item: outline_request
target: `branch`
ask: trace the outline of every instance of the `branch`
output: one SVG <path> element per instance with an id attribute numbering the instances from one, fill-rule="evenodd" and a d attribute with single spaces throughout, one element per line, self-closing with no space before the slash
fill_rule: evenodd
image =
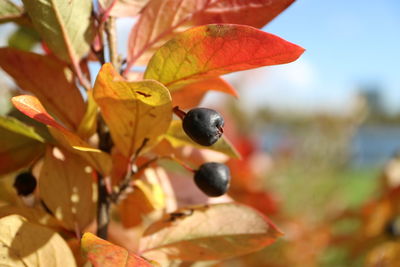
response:
<path id="1" fill-rule="evenodd" d="M 110 194 L 107 188 L 105 177 L 101 174 L 97 172 L 98 180 L 98 195 L 97 218 L 97 236 L 106 240 L 108 236 L 108 227 L 110 220 Z M 99 138 L 99 147 L 102 149 L 107 150 L 111 144 L 110 145 L 109 140 L 107 137 L 106 125 L 100 114 L 99 114 L 97 119 L 98 123 L 98 127 L 97 131 Z"/>
<path id="2" fill-rule="evenodd" d="M 109 214 L 110 206 L 110 201 L 104 177 L 100 174 L 98 172 L 98 196 L 97 219 L 97 230 L 96 235 L 101 238 L 105 240 L 107 240 L 108 236 L 108 227 L 110 220 L 110 212 Z"/>

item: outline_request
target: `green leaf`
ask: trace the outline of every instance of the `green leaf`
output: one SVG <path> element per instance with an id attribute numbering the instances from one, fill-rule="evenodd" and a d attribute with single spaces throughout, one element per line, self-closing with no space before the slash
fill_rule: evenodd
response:
<path id="1" fill-rule="evenodd" d="M 30 51 L 40 40 L 38 33 L 31 28 L 29 27 L 21 26 L 9 37 L 8 42 L 8 46 L 11 47 L 22 50 L 26 51 Z"/>
<path id="2" fill-rule="evenodd" d="M 143 256 L 151 258 L 154 253 L 163 253 L 170 259 L 177 259 L 189 261 L 216 260 L 221 260 L 238 256 L 257 251 L 272 243 L 282 234 L 270 220 L 255 210 L 249 207 L 235 203 L 225 203 L 195 207 L 190 207 L 179 210 L 175 213 L 181 216 L 168 215 L 153 224 L 144 232 L 143 237 L 140 242 L 140 247 Z"/>
<path id="3" fill-rule="evenodd" d="M 80 58 L 89 51 L 91 42 L 94 36 L 94 32 L 91 18 L 92 6 L 92 0 L 23 0 L 25 8 L 29 15 L 32 21 L 34 26 L 54 54 L 63 60 L 70 63 L 77 64 Z"/>
<path id="4" fill-rule="evenodd" d="M 58 220 L 59 219 L 66 228 L 75 231 L 77 230 L 82 231 L 94 219 L 95 209 L 95 205 L 93 196 L 92 173 L 84 169 L 88 166 L 79 156 L 62 150 L 57 148 L 48 148 L 45 157 L 43 165 L 39 177 L 40 196 Z"/>
<path id="5" fill-rule="evenodd" d="M 11 215 L 0 219 L 0 266 L 32 266 L 75 267 L 76 265 L 74 257 L 69 247 L 62 237 L 57 233 L 47 228 L 28 222 L 22 217 L 18 215 Z"/>
<path id="6" fill-rule="evenodd" d="M 15 118 L 11 117 L 4 117 L 0 116 L 0 127 L 8 130 L 9 131 L 28 137 L 43 143 L 45 141 L 39 134 L 35 132 L 34 128 L 27 125 Z"/>
<path id="7" fill-rule="evenodd" d="M 8 0 L 0 0 L 0 23 L 11 21 L 12 21 L 19 18 L 23 15 L 24 12 L 22 8 L 14 4 L 12 1 Z"/>
<path id="8" fill-rule="evenodd" d="M 144 140 L 147 139 L 146 147 L 153 145 L 158 141 L 158 137 L 166 132 L 172 118 L 172 103 L 170 94 L 167 88 L 158 82 L 150 80 L 135 82 L 129 82 L 123 81 L 119 74 L 113 68 L 111 64 L 107 63 L 101 69 L 97 77 L 93 92 L 94 98 L 100 108 L 103 117 L 109 128 L 113 140 L 117 148 L 124 156 L 129 157 L 142 145 Z"/>
<path id="9" fill-rule="evenodd" d="M 249 26 L 229 24 L 212 24 L 194 28 L 179 34 L 161 47 L 153 56 L 148 65 L 144 75 L 144 79 L 154 79 L 166 85 L 170 90 L 174 90 L 192 82 L 232 72 L 250 69 L 265 66 L 282 64 L 291 62 L 297 59 L 304 51 L 304 49 L 294 44 L 273 35 Z"/>
<path id="10" fill-rule="evenodd" d="M 21 122 L 14 118 L 8 117 L 0 117 L 0 174 L 8 173 L 19 169 L 26 166 L 42 155 L 44 151 L 44 139 L 34 131 L 34 129 Z"/>
<path id="11" fill-rule="evenodd" d="M 172 121 L 168 130 L 164 137 L 173 147 L 180 147 L 189 145 L 197 148 L 204 149 L 208 149 L 226 154 L 230 157 L 235 158 L 241 158 L 239 153 L 228 140 L 225 136 L 221 138 L 214 144 L 212 146 L 206 147 L 200 145 L 195 142 L 188 137 L 183 130 L 181 119 Z"/>

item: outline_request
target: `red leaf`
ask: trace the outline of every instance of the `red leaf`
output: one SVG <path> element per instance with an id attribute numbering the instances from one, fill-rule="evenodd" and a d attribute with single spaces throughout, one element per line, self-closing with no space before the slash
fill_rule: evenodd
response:
<path id="1" fill-rule="evenodd" d="M 132 29 L 129 40 L 128 61 L 127 72 L 133 64 L 146 50 L 154 45 L 164 37 L 172 33 L 174 29 L 190 18 L 196 12 L 205 8 L 208 4 L 208 0 L 187 1 L 183 0 L 153 0 L 145 7 L 138 21 Z"/>
<path id="2" fill-rule="evenodd" d="M 171 90 L 177 89 L 183 85 L 199 80 L 232 72 L 265 66 L 282 64 L 291 62 L 295 60 L 304 52 L 303 48 L 278 37 L 249 26 L 228 24 L 218 24 L 216 25 L 207 25 L 194 28 L 178 35 L 163 46 L 156 52 L 150 61 L 145 73 L 144 78 L 157 80 L 165 84 Z"/>
<path id="3" fill-rule="evenodd" d="M 80 122 L 85 112 L 86 107 L 82 97 L 78 89 L 74 84 L 72 72 L 68 70 L 68 66 L 64 63 L 52 57 L 40 55 L 11 48 L 0 48 L 0 67 L 9 74 L 22 89 L 30 92 L 36 95 L 50 113 L 55 115 L 59 119 L 68 127 L 74 129 L 78 128 Z"/>
<path id="4" fill-rule="evenodd" d="M 215 23 L 227 23 L 242 24 L 257 27 L 261 27 L 270 21 L 290 5 L 294 0 L 203 0 L 192 1 L 190 0 L 153 0 L 143 9 L 137 23 L 133 27 L 129 38 L 128 65 L 124 74 L 125 76 L 132 65 L 140 59 L 141 62 L 144 57 L 144 53 L 147 52 L 153 53 L 152 49 L 159 47 L 166 42 L 168 37 L 181 31 L 192 25 L 201 25 Z"/>
<path id="5" fill-rule="evenodd" d="M 148 262 L 142 258 L 127 250 L 121 247 L 117 246 L 90 233 L 85 233 L 82 238 L 81 244 L 82 248 L 90 262 L 96 267 L 112 267 L 116 266 L 135 267 L 151 267 L 152 265 Z"/>
<path id="6" fill-rule="evenodd" d="M 209 90 L 213 90 L 226 93 L 238 97 L 237 91 L 229 84 L 219 77 L 209 79 L 205 80 L 201 80 L 197 82 L 187 85 L 180 89 L 173 92 L 172 93 L 173 106 L 178 106 L 182 109 L 188 109 L 199 105 L 199 104 L 205 95 Z"/>
<path id="7" fill-rule="evenodd" d="M 265 25 L 278 15 L 295 1 L 293 0 L 219 0 L 204 11 L 194 17 L 194 24 L 199 25 L 214 23 L 230 23 L 247 25 L 259 28 Z"/>

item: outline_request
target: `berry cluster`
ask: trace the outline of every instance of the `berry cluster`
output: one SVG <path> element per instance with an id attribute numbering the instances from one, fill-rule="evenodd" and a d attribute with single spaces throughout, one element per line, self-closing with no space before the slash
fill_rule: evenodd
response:
<path id="1" fill-rule="evenodd" d="M 206 108 L 195 108 L 186 113 L 180 110 L 177 107 L 173 110 L 178 111 L 178 115 L 183 119 L 182 125 L 185 132 L 192 140 L 201 145 L 206 146 L 210 146 L 217 142 L 223 133 L 224 120 L 220 113 L 214 110 Z M 230 183 L 230 170 L 226 165 L 214 162 L 209 162 L 201 165 L 194 173 L 194 180 L 196 185 L 202 192 L 211 197 L 217 197 L 226 193 Z"/>

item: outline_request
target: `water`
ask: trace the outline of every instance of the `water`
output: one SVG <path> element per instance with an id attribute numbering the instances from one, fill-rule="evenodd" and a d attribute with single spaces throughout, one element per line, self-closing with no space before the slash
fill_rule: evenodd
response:
<path id="1" fill-rule="evenodd" d="M 368 165 L 382 165 L 396 153 L 400 152 L 400 126 L 374 126 L 368 125 L 366 126 L 362 126 L 352 140 L 351 146 L 352 164 L 363 166 Z"/>
<path id="2" fill-rule="evenodd" d="M 367 125 L 360 127 L 352 139 L 350 145 L 349 150 L 351 165 L 359 167 L 367 167 L 365 166 L 378 167 L 383 166 L 385 162 L 395 154 L 400 152 L 400 126 L 376 125 Z M 266 128 L 262 140 L 262 147 L 268 152 L 273 153 L 280 149 L 282 146 L 295 148 L 298 140 L 292 133 L 290 127 L 272 125 Z"/>

